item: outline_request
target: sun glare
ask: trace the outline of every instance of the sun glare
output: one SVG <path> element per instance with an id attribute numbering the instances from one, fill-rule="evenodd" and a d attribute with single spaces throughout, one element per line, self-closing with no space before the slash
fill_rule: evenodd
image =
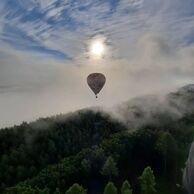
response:
<path id="1" fill-rule="evenodd" d="M 91 46 L 90 51 L 91 55 L 98 58 L 102 57 L 103 54 L 105 49 L 104 50 L 104 46 L 103 42 L 99 41 L 96 41 L 92 43 Z"/>

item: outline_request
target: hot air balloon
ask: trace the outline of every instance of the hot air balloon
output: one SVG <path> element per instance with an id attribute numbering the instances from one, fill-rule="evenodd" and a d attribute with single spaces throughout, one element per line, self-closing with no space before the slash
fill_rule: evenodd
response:
<path id="1" fill-rule="evenodd" d="M 87 82 L 90 88 L 94 93 L 96 96 L 97 99 L 97 94 L 100 92 L 104 85 L 106 81 L 106 79 L 104 75 L 100 73 L 93 73 L 89 75 L 88 74 L 87 81 Z"/>

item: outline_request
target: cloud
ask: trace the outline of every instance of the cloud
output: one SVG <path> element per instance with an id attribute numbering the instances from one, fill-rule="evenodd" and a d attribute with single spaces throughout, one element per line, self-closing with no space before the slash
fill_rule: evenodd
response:
<path id="1" fill-rule="evenodd" d="M 2 126 L 8 125 L 20 122 L 24 120 L 32 120 L 40 116 L 47 116 L 63 112 L 66 112 L 86 107 L 97 106 L 109 107 L 121 102 L 127 100 L 136 96 L 155 93 L 166 93 L 172 89 L 194 81 L 193 78 L 194 73 L 193 70 L 193 53 L 194 47 L 190 47 L 179 49 L 175 49 L 169 42 L 158 35 L 152 34 L 146 34 L 139 39 L 136 50 L 136 54 L 131 60 L 121 59 L 109 60 L 108 65 L 106 60 L 102 60 L 100 64 L 94 66 L 89 64 L 78 66 L 73 65 L 69 62 L 64 63 L 61 61 L 47 60 L 41 55 L 31 52 L 30 54 L 19 51 L 16 54 L 15 50 L 7 49 L 7 56 L 1 61 L 0 82 L 4 86 L 0 88 L 0 106 L 2 111 L 0 115 Z M 95 70 L 103 73 L 107 76 L 107 82 L 97 101 L 87 85 L 86 80 L 87 75 Z"/>
<path id="2" fill-rule="evenodd" d="M 4 30 L 3 37 L 5 41 L 9 41 L 11 45 L 18 46 L 19 42 L 23 45 L 22 49 L 30 49 L 29 45 L 34 45 L 33 49 L 40 53 L 40 48 L 44 48 L 44 51 L 57 57 L 57 53 L 62 53 L 70 58 L 76 57 L 79 53 L 84 51 L 84 43 L 88 37 L 103 33 L 109 40 L 116 49 L 117 52 L 123 57 L 129 56 L 125 47 L 129 47 L 130 44 L 134 44 L 142 35 L 148 32 L 159 32 L 169 37 L 178 44 L 186 44 L 192 42 L 192 33 L 194 29 L 193 25 L 192 4 L 192 0 L 185 3 L 179 0 L 177 1 L 174 0 L 170 2 L 166 1 L 140 0 L 104 1 L 97 0 L 93 1 L 89 0 L 80 2 L 81 1 L 61 1 L 51 0 L 27 1 L 18 0 L 14 2 L 4 1 L 5 7 L 3 12 L 4 20 Z M 57 52 L 54 53 L 49 52 L 49 50 Z M 125 49 L 121 49 L 123 45 Z M 185 9 L 178 9 L 182 7 Z M 24 40 L 21 39 L 25 36 Z"/>
<path id="3" fill-rule="evenodd" d="M 10 125 L 26 120 L 32 120 L 40 116 L 45 116 L 92 106 L 111 106 L 139 95 L 158 93 L 166 93 L 172 89 L 194 81 L 194 50 L 193 39 L 194 23 L 193 4 L 192 0 L 185 1 L 179 0 L 165 1 L 159 0 L 123 0 L 119 1 L 113 0 L 104 1 L 96 0 L 64 0 L 31 0 L 27 1 L 21 0 L 2 0 L 0 4 L 0 84 L 0 111 L 0 121 L 3 126 Z M 107 78 L 107 82 L 97 102 L 87 85 L 85 79 L 89 73 L 97 71 L 104 73 Z M 107 54 L 100 60 L 94 60 L 88 56 L 88 43 L 96 37 L 100 37 L 106 42 Z"/>

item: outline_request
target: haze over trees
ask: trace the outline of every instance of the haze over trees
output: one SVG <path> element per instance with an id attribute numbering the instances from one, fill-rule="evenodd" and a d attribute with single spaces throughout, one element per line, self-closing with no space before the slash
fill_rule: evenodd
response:
<path id="1" fill-rule="evenodd" d="M 128 127 L 116 120 L 112 119 L 109 115 L 99 111 L 83 110 L 67 115 L 59 115 L 54 117 L 41 119 L 32 123 L 23 123 L 22 125 L 0 130 L 0 193 L 6 194 L 74 194 L 75 192 L 83 194 L 109 193 L 109 192 L 125 194 L 149 194 L 157 192 L 159 194 L 183 194 L 182 183 L 182 170 L 185 166 L 190 146 L 194 136 L 194 113 L 190 112 L 175 120 L 171 120 L 168 126 L 161 124 L 154 125 L 153 123 L 142 125 L 140 129 L 131 132 Z M 161 116 L 158 113 L 157 122 Z"/>

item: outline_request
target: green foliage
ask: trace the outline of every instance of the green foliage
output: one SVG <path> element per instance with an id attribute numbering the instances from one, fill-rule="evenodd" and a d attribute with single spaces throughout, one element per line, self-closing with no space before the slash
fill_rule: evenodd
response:
<path id="1" fill-rule="evenodd" d="M 131 186 L 127 180 L 123 182 L 121 189 L 121 194 L 132 194 L 132 191 Z"/>
<path id="2" fill-rule="evenodd" d="M 81 162 L 81 166 L 84 172 L 86 172 L 87 175 L 90 174 L 91 170 L 91 161 L 89 159 L 85 159 L 85 157 Z"/>
<path id="3" fill-rule="evenodd" d="M 19 182 L 34 177 L 39 172 L 50 164 L 57 164 L 62 158 L 79 153 L 82 149 L 96 145 L 97 145 L 104 139 L 115 133 L 125 129 L 121 124 L 110 119 L 108 115 L 88 110 L 84 110 L 66 115 L 59 115 L 55 117 L 40 119 L 29 124 L 25 123 L 19 126 L 15 126 L 11 128 L 1 129 L 0 134 L 0 182 L 4 184 L 0 188 L 0 192 L 5 187 L 13 186 Z M 95 123 L 99 123 L 97 128 Z"/>
<path id="4" fill-rule="evenodd" d="M 150 167 L 146 167 L 148 168 L 145 168 L 140 178 L 141 186 L 141 188 L 142 194 L 152 194 L 156 193 L 156 191 L 155 186 L 156 186 L 154 173 L 153 172 L 151 168 Z"/>
<path id="5" fill-rule="evenodd" d="M 102 143 L 97 146 L 83 150 L 79 153 L 70 157 L 65 158 L 55 165 L 51 165 L 43 170 L 36 176 L 28 181 L 27 180 L 27 184 L 32 186 L 32 187 L 36 186 L 42 189 L 47 186 L 53 193 L 58 186 L 60 189 L 62 193 L 72 184 L 76 176 L 76 183 L 78 180 L 80 184 L 85 184 L 89 181 L 92 180 L 94 175 L 100 176 L 101 169 L 103 168 L 105 159 L 108 155 L 112 157 L 116 155 L 117 156 L 118 168 L 119 172 L 125 172 L 128 167 L 130 167 L 130 171 L 137 170 L 142 168 L 141 164 L 146 164 L 151 162 L 158 166 L 158 172 L 160 169 L 160 165 L 158 164 L 162 159 L 159 154 L 155 149 L 157 141 L 161 133 L 160 132 L 153 132 L 153 130 L 143 130 L 143 129 L 133 133 L 119 133 L 114 135 L 107 139 L 104 139 Z M 131 179 L 136 179 L 138 175 L 135 173 Z M 157 158 L 156 162 L 152 158 Z M 142 161 L 139 166 L 138 161 Z M 175 183 L 170 182 L 170 186 L 171 185 Z M 122 162 L 125 161 L 125 163 Z"/>
<path id="6" fill-rule="evenodd" d="M 55 194 L 61 194 L 59 189 L 57 187 L 54 193 Z"/>
<path id="7" fill-rule="evenodd" d="M 104 194 L 117 194 L 117 189 L 114 184 L 115 183 L 109 182 L 106 186 L 104 190 Z"/>
<path id="8" fill-rule="evenodd" d="M 65 194 L 86 194 L 86 190 L 84 190 L 84 188 L 78 184 L 76 183 L 68 189 Z"/>
<path id="9" fill-rule="evenodd" d="M 28 124 L 24 123 L 20 126 L 16 126 L 10 129 L 6 129 L 0 130 L 0 193 L 6 193 L 11 194 L 35 192 L 49 192 L 43 189 L 48 188 L 51 194 L 58 192 L 55 188 L 60 188 L 60 192 L 64 194 L 67 189 L 75 182 L 77 182 L 85 187 L 95 181 L 99 183 L 99 188 L 102 188 L 102 176 L 106 176 L 110 179 L 114 177 L 116 181 L 120 182 L 119 178 L 130 178 L 134 187 L 133 189 L 134 193 L 138 193 L 136 180 L 144 166 L 150 165 L 157 174 L 157 180 L 160 180 L 157 186 L 158 193 L 162 193 L 173 192 L 172 188 L 177 183 L 181 184 L 181 170 L 188 154 L 188 150 L 193 137 L 194 116 L 187 117 L 173 123 L 169 127 L 168 132 L 164 132 L 165 130 L 152 126 L 151 128 L 147 127 L 143 128 L 132 133 L 129 133 L 124 130 L 123 126 L 107 117 L 96 113 L 82 111 L 73 116 L 71 115 L 65 119 L 62 115 L 55 118 L 45 119 L 41 119 L 36 123 Z M 163 172 L 164 160 L 166 160 L 166 175 L 163 177 Z M 164 183 L 168 182 L 168 188 L 164 190 Z M 99 125 L 94 124 L 98 121 Z M 120 176 L 117 178 L 118 172 Z"/>
<path id="10" fill-rule="evenodd" d="M 106 161 L 102 169 L 101 174 L 110 178 L 109 179 L 113 178 L 111 177 L 116 177 L 118 174 L 118 170 L 116 164 L 116 163 L 112 157 L 110 156 L 109 156 Z"/>
<path id="11" fill-rule="evenodd" d="M 22 184 L 17 186 L 16 187 L 7 189 L 4 193 L 7 194 L 49 194 L 49 190 L 47 188 L 43 189 L 33 188 L 31 186 L 23 184 L 22 186 Z"/>
<path id="12" fill-rule="evenodd" d="M 177 145 L 175 140 L 169 132 L 162 132 L 158 139 L 156 147 L 158 150 L 163 156 L 164 166 L 164 171 L 165 173 L 167 169 L 167 165 L 171 162 L 173 161 L 171 160 L 176 160 L 177 158 L 177 149 L 178 151 Z"/>

